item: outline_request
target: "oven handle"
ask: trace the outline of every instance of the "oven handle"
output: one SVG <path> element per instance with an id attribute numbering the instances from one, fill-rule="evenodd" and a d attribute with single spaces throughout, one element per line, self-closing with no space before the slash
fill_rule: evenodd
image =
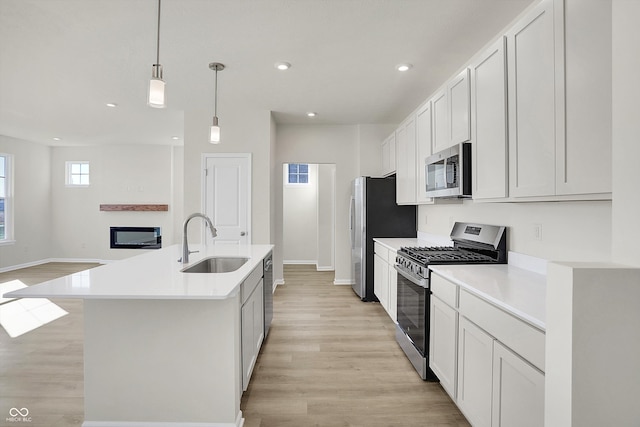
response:
<path id="1" fill-rule="evenodd" d="M 429 283 L 427 279 L 422 278 L 418 279 L 405 270 L 400 267 L 396 264 L 395 266 L 394 264 L 394 269 L 405 278 L 415 284 L 423 288 L 428 289 L 429 289 Z"/>

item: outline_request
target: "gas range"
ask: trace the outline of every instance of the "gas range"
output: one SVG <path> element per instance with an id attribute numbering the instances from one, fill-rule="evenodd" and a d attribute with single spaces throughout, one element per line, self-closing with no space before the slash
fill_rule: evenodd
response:
<path id="1" fill-rule="evenodd" d="M 395 267 L 398 273 L 397 280 L 397 315 L 396 340 L 421 377 L 426 380 L 437 380 L 437 375 L 428 367 L 430 308 L 430 285 L 429 266 L 436 264 L 498 264 L 507 262 L 506 239 L 506 228 L 501 226 L 455 223 L 450 236 L 454 246 L 418 247 L 403 247 L 398 250 Z"/>
<path id="2" fill-rule="evenodd" d="M 396 267 L 414 276 L 418 279 L 428 279 L 428 266 L 436 264 L 482 264 L 507 263 L 506 238 L 506 227 L 499 226 L 462 223 L 456 222 L 450 236 L 453 242 L 453 246 L 413 247 L 403 247 L 398 250 L 396 260 Z"/>

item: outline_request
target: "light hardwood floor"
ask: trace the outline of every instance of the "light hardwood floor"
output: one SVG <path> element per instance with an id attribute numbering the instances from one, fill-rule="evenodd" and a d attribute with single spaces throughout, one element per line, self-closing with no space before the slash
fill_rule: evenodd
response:
<path id="1" fill-rule="evenodd" d="M 245 419 L 245 427 L 332 427 L 353 426 L 436 427 L 469 425 L 439 384 L 421 381 L 395 342 L 393 323 L 378 303 L 362 303 L 348 286 L 333 286 L 333 272 L 317 272 L 311 266 L 285 266 L 285 284 L 278 287 L 274 296 L 274 322 L 257 362 L 249 388 L 243 397 L 241 406 Z M 81 426 L 83 420 L 82 301 L 70 300 L 54 300 L 70 314 L 25 335 L 11 339 L 4 330 L 0 331 L 0 426 L 5 420 L 11 407 L 28 408 L 32 419 L 30 426 L 65 427 Z M 17 278 L 30 285 L 95 266 L 91 264 L 54 263 L 0 274 L 0 283 Z"/>
<path id="2" fill-rule="evenodd" d="M 70 314 L 16 338 L 10 338 L 6 332 L 0 327 L 0 426 L 11 425 L 22 425 L 56 427 L 82 426 L 83 416 L 83 305 L 81 300 L 69 299 L 57 299 L 52 301 Z M 50 263 L 4 273 L 0 273 L 0 283 L 18 279 L 29 285 L 39 283 L 99 265 L 80 263 Z M 4 423 L 9 415 L 10 408 L 28 408 L 32 423 Z"/>
<path id="3" fill-rule="evenodd" d="M 285 285 L 277 287 L 274 297 L 274 318 L 271 330 L 259 357 L 248 389 L 243 398 L 241 408 L 245 418 L 245 427 L 276 427 L 310 426 L 333 427 L 353 426 L 380 427 L 469 426 L 465 419 L 439 384 L 424 382 L 415 371 L 395 341 L 394 324 L 379 303 L 362 303 L 349 286 L 333 286 L 333 272 L 316 272 L 312 266 L 285 266 Z"/>

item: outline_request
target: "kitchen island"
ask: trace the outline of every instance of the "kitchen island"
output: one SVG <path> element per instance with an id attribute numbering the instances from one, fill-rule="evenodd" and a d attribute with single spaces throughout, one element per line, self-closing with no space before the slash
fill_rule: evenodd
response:
<path id="1" fill-rule="evenodd" d="M 242 326 L 243 304 L 250 297 L 247 293 L 262 288 L 262 262 L 272 249 L 273 245 L 224 245 L 192 248 L 200 251 L 191 255 L 189 265 L 177 262 L 181 255 L 181 245 L 175 245 L 12 292 L 6 296 L 21 298 L 79 298 L 84 300 L 84 398 L 85 420 L 82 427 L 113 426 L 189 426 L 208 427 L 239 426 L 243 424 L 240 402 L 243 387 Z M 207 257 L 247 257 L 247 262 L 235 271 L 226 273 L 185 273 L 181 271 Z"/>

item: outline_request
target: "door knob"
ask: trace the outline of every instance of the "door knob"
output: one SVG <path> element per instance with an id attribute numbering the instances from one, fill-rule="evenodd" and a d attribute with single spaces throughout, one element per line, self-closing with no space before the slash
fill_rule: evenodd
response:
<path id="1" fill-rule="evenodd" d="M 246 232 L 242 231 L 241 233 L 240 231 L 240 236 L 245 236 L 246 234 Z"/>

